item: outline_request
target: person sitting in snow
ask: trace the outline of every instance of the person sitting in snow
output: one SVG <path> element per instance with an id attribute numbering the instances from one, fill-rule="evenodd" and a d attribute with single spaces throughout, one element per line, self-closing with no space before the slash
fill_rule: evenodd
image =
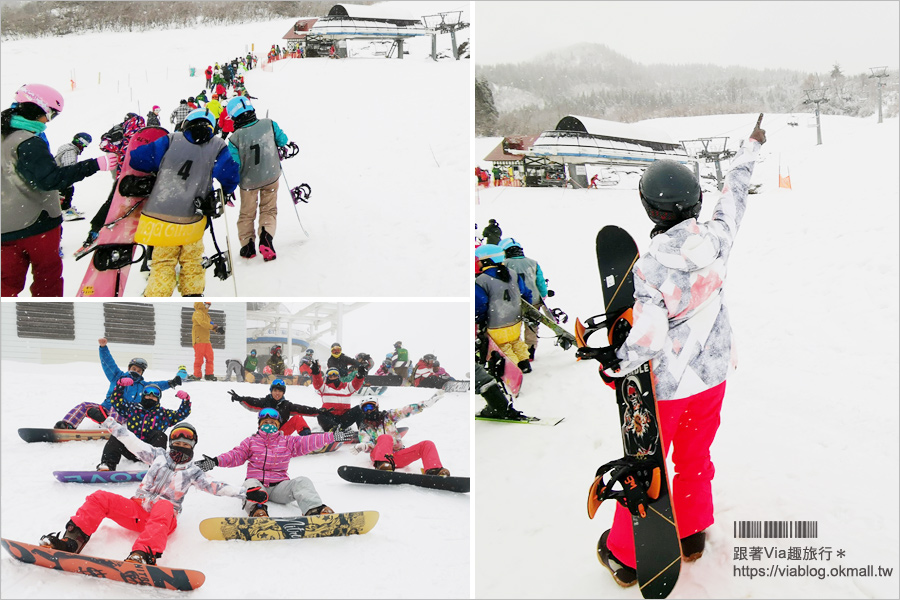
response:
<path id="1" fill-rule="evenodd" d="M 238 395 L 234 390 L 229 390 L 232 402 L 240 402 L 247 410 L 256 411 L 266 408 L 273 408 L 279 412 L 280 429 L 286 436 L 295 433 L 299 435 L 309 435 L 312 431 L 302 415 L 316 416 L 322 413 L 320 409 L 292 403 L 285 398 L 286 384 L 283 379 L 275 379 L 270 386 L 270 392 L 265 398 L 257 398 Z"/>
<path id="2" fill-rule="evenodd" d="M 175 529 L 185 496 L 192 486 L 213 495 L 239 498 L 245 501 L 264 503 L 269 497 L 260 487 L 240 488 L 211 479 L 201 468 L 191 463 L 198 438 L 196 429 L 184 421 L 174 426 L 167 439 L 168 449 L 158 448 L 141 441 L 125 427 L 110 417 L 101 424 L 134 455 L 149 467 L 134 496 L 129 498 L 103 490 L 92 493 L 65 525 L 65 534 L 51 533 L 41 537 L 40 545 L 78 555 L 106 517 L 139 534 L 126 561 L 154 565 L 166 549 L 169 536 Z"/>
<path id="3" fill-rule="evenodd" d="M 311 368 L 312 376 L 312 385 L 322 398 L 322 411 L 318 417 L 318 422 L 324 431 L 331 431 L 338 427 L 345 429 L 358 422 L 362 416 L 359 406 L 352 406 L 350 399 L 353 394 L 360 389 L 364 382 L 367 373 L 362 366 L 357 369 L 356 377 L 349 382 L 342 382 L 337 368 L 329 368 L 323 377 L 318 361 L 314 361 Z"/>
<path id="4" fill-rule="evenodd" d="M 404 467 L 417 460 L 422 459 L 425 475 L 450 476 L 449 470 L 443 467 L 437 449 L 432 441 L 426 440 L 406 448 L 396 425 L 398 421 L 419 413 L 426 408 L 433 406 L 444 394 L 443 390 L 438 390 L 434 395 L 424 401 L 399 408 L 381 411 L 376 399 L 362 401 L 361 408 L 363 418 L 359 428 L 359 441 L 354 447 L 354 453 L 368 452 L 375 468 L 379 470 L 390 471 Z"/>

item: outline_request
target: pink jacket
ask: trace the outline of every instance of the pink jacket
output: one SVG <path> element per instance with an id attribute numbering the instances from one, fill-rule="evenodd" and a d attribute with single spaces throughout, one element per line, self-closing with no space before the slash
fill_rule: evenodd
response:
<path id="1" fill-rule="evenodd" d="M 290 479 L 287 470 L 291 458 L 311 453 L 335 441 L 332 433 L 317 433 L 304 436 L 286 436 L 280 431 L 271 434 L 259 432 L 245 439 L 235 449 L 217 456 L 219 467 L 236 467 L 248 462 L 246 479 L 256 479 L 266 486 Z"/>

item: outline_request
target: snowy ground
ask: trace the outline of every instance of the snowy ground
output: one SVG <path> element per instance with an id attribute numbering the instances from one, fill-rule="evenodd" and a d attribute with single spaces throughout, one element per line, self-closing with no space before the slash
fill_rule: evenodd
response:
<path id="1" fill-rule="evenodd" d="M 160 564 L 201 570 L 207 582 L 190 596 L 197 598 L 322 598 L 345 597 L 395 598 L 460 598 L 469 596 L 470 535 L 469 495 L 403 486 L 367 486 L 344 481 L 335 473 L 340 464 L 370 466 L 369 455 L 354 455 L 347 446 L 331 454 L 293 458 L 289 475 L 311 477 L 324 501 L 337 511 L 376 510 L 381 514 L 374 530 L 362 536 L 272 542 L 208 541 L 199 534 L 198 523 L 206 517 L 242 515 L 240 502 L 191 490 Z M 54 470 L 90 470 L 99 462 L 104 441 L 26 444 L 16 433 L 16 428 L 50 426 L 78 402 L 101 398 L 108 385 L 98 362 L 45 366 L 6 361 L 2 362 L 2 419 L 0 423 L 0 474 L 4 483 L 0 495 L 3 537 L 35 544 L 47 532 L 60 530 L 88 494 L 102 486 L 60 483 L 51 475 Z M 230 388 L 243 395 L 264 396 L 266 386 L 246 382 L 187 383 L 183 387 L 191 396 L 194 410 L 188 419 L 200 433 L 197 455 L 225 453 L 255 431 L 255 415 L 228 401 Z M 184 594 L 86 578 L 20 563 L 4 553 L 0 565 L 0 595 L 4 598 L 177 598 Z M 454 475 L 469 476 L 469 410 L 467 394 L 448 394 L 432 407 L 402 422 L 409 427 L 407 445 L 428 439 L 435 442 L 443 463 Z M 135 534 L 106 520 L 88 543 L 85 554 L 122 559 L 130 552 Z M 395 387 L 379 398 L 382 407 L 396 407 L 428 398 L 435 390 Z M 12 401 L 34 395 L 36 383 L 50 371 L 63 386 L 41 394 L 40 404 Z M 319 398 L 311 388 L 290 386 L 286 398 L 303 405 L 320 406 Z M 214 478 L 236 485 L 242 484 L 246 469 L 213 469 Z M 137 484 L 105 484 L 102 488 L 130 497 Z M 270 504 L 270 515 L 299 515 L 296 506 Z M 171 409 L 179 406 L 173 392 L 164 392 L 163 405 Z M 150 369 L 149 380 L 169 378 L 173 374 Z M 137 464 L 123 459 L 119 469 L 138 468 Z M 421 462 L 403 470 L 418 472 Z M 81 428 L 95 427 L 88 420 Z"/>
<path id="2" fill-rule="evenodd" d="M 306 181 L 313 189 L 310 203 L 298 206 L 309 239 L 301 232 L 283 177 L 280 184 L 278 229 L 274 237 L 278 260 L 265 264 L 260 255 L 250 260 L 237 257 L 237 207 L 226 211 L 234 262 L 236 284 L 207 275 L 206 296 L 465 296 L 469 285 L 468 262 L 459 260 L 458 249 L 467 244 L 469 175 L 470 60 L 431 59 L 430 35 L 406 43 L 409 54 L 402 60 L 374 56 L 383 46 L 351 41 L 351 60 L 308 59 L 280 61 L 268 72 L 256 68 L 244 76 L 259 117 L 270 116 L 301 149 L 300 154 L 282 164 L 291 187 Z M 63 91 L 66 109 L 46 130 L 52 152 L 83 130 L 95 139 L 82 158 L 97 157 L 100 135 L 133 111 L 145 117 L 152 105 L 160 105 L 162 126 L 172 129 L 169 118 L 181 99 L 198 94 L 204 87 L 206 65 L 228 61 L 253 49 L 262 61 L 295 20 L 137 33 L 88 34 L 3 42 L 0 95 L 6 107 L 23 81 L 44 83 Z M 89 230 L 89 220 L 108 196 L 112 180 L 108 173 L 98 173 L 75 185 L 74 205 L 86 214 L 87 220 L 63 224 L 65 297 L 77 294 L 88 260 L 75 261 L 72 253 L 80 247 Z M 468 2 L 403 2 L 403 10 L 418 16 L 463 9 L 468 21 Z M 123 295 L 141 296 L 147 279 L 134 268 Z M 438 35 L 438 50 L 449 56 L 450 35 Z M 224 246 L 225 224 L 221 218 L 214 223 L 220 246 Z M 206 236 L 207 257 L 214 252 L 210 236 Z M 467 28 L 457 35 L 458 44 L 468 39 Z"/>
<path id="3" fill-rule="evenodd" d="M 823 116 L 823 145 L 816 146 L 815 129 L 787 127 L 788 115 L 765 115 L 768 138 L 752 180 L 764 186 L 751 198 L 732 256 L 726 294 L 737 339 L 740 365 L 729 381 L 718 435 L 711 452 L 718 471 L 713 484 L 716 523 L 709 530 L 707 551 L 697 563 L 684 565 L 672 598 L 896 598 L 898 593 L 898 300 L 898 121 Z M 587 492 L 597 466 L 622 455 L 614 397 L 598 378 L 594 364 L 576 363 L 573 350 L 565 352 L 544 338 L 515 406 L 531 415 L 567 417 L 555 428 L 476 422 L 474 455 L 474 596 L 484 598 L 638 598 L 638 590 L 619 588 L 594 556 L 598 537 L 611 525 L 613 505 L 603 505 L 592 522 L 586 515 Z M 606 224 L 618 224 L 632 233 L 643 251 L 648 246 L 650 225 L 640 204 L 634 178 L 625 177 L 618 188 L 595 190 L 504 188 L 480 189 L 473 215 L 479 235 L 490 217 L 523 245 L 526 256 L 537 259 L 556 294 L 549 303 L 568 312 L 570 332 L 576 320 L 602 312 L 594 250 L 595 233 Z M 731 148 L 752 130 L 756 114 L 655 120 L 676 139 L 729 135 Z M 818 520 L 818 539 L 735 540 L 732 523 L 744 520 Z M 735 547 L 829 549 L 832 560 L 734 560 Z M 827 577 L 805 576 L 749 579 L 734 569 L 769 566 L 826 568 Z M 875 566 L 876 577 L 832 575 L 832 568 Z M 473 141 L 475 164 L 497 144 L 498 137 Z M 783 173 L 789 166 L 793 190 L 777 188 L 779 155 Z M 700 219 L 708 219 L 718 198 L 708 191 Z M 891 577 L 877 577 L 878 566 L 893 569 Z M 484 404 L 474 396 L 472 412 Z"/>

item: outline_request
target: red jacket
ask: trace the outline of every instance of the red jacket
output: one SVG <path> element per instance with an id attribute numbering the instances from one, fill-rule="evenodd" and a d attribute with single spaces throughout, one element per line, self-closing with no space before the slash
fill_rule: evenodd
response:
<path id="1" fill-rule="evenodd" d="M 234 123 L 232 119 L 227 115 L 227 110 L 223 107 L 222 113 L 221 111 L 218 122 L 221 129 L 225 132 L 234 132 Z"/>
<path id="2" fill-rule="evenodd" d="M 322 408 L 330 408 L 334 409 L 334 414 L 339 415 L 343 414 L 351 408 L 350 398 L 363 384 L 364 378 L 356 377 L 349 382 L 341 382 L 336 388 L 325 384 L 324 375 L 320 372 L 312 376 L 312 385 L 322 398 Z"/>

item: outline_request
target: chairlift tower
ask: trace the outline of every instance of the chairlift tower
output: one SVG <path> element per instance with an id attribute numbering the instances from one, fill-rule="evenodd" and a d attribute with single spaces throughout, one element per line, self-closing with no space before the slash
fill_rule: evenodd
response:
<path id="1" fill-rule="evenodd" d="M 440 33 L 449 33 L 451 36 L 451 42 L 453 55 L 456 60 L 460 59 L 456 39 L 456 32 L 471 25 L 461 21 L 461 17 L 462 11 L 449 11 L 430 15 L 423 16 L 422 19 L 428 29 L 432 29 L 432 59 L 437 61 L 437 35 Z"/>
<path id="2" fill-rule="evenodd" d="M 820 114 L 820 104 L 828 102 L 828 98 L 825 97 L 825 93 L 828 88 L 826 86 L 819 89 L 805 90 L 808 99 L 803 101 L 804 104 L 810 104 L 814 103 L 816 106 L 815 112 L 817 129 L 817 145 L 822 145 Z"/>
<path id="3" fill-rule="evenodd" d="M 878 88 L 878 122 L 879 124 L 883 122 L 882 115 L 882 89 L 886 84 L 881 79 L 889 76 L 886 72 L 887 66 L 882 67 L 869 67 L 872 73 L 868 78 L 876 78 L 876 84 Z"/>
<path id="4" fill-rule="evenodd" d="M 717 190 L 722 191 L 724 184 L 724 177 L 719 163 L 723 160 L 729 159 L 735 155 L 736 151 L 726 149 L 728 137 L 716 137 L 714 138 L 700 138 L 693 140 L 684 140 L 681 142 L 683 147 L 688 154 L 698 159 L 703 159 L 708 163 L 715 163 L 717 183 Z M 696 173 L 699 181 L 699 162 L 695 162 Z"/>

